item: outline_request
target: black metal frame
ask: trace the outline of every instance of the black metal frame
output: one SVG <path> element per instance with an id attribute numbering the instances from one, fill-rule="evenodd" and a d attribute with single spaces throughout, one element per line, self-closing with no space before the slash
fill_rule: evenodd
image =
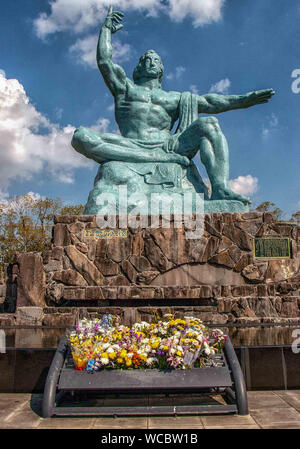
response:
<path id="1" fill-rule="evenodd" d="M 86 371 L 76 371 L 70 357 L 70 349 L 65 335 L 61 339 L 48 373 L 44 391 L 42 410 L 43 417 L 85 415 L 155 415 L 174 414 L 179 415 L 198 414 L 237 413 L 241 415 L 248 415 L 248 407 L 246 387 L 242 371 L 229 337 L 226 341 L 223 351 L 214 357 L 216 366 L 211 367 L 195 368 L 188 370 L 174 370 L 170 371 L 148 370 L 105 370 L 91 374 Z M 227 405 L 217 404 L 210 405 L 148 406 L 96 407 L 85 407 L 79 406 L 69 407 L 59 406 L 59 398 L 66 391 L 72 392 L 83 391 L 97 391 L 113 393 L 121 393 L 125 392 L 134 393 L 183 393 L 222 392 L 227 400 Z"/>

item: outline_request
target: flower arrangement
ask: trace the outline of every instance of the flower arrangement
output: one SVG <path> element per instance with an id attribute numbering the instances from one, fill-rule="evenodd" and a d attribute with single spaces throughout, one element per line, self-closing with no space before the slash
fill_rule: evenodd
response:
<path id="1" fill-rule="evenodd" d="M 75 330 L 69 331 L 68 338 L 75 367 L 78 370 L 87 370 L 91 372 L 106 369 L 174 369 L 178 368 L 183 369 L 194 367 L 200 367 L 214 364 L 212 356 L 221 350 L 227 338 L 220 329 L 210 330 L 205 327 L 201 321 L 194 317 L 175 318 L 173 314 L 166 314 L 161 318 L 152 323 L 144 322 L 136 323 L 130 328 L 121 324 L 119 316 L 105 315 L 100 319 L 89 320 L 85 319 L 78 322 Z"/>

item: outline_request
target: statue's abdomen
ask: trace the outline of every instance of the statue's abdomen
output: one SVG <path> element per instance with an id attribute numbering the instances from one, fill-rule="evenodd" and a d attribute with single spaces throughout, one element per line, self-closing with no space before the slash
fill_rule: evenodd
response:
<path id="1" fill-rule="evenodd" d="M 151 103 L 147 103 L 140 101 L 134 101 L 127 102 L 126 101 L 116 105 L 116 110 L 115 117 L 120 129 L 122 135 L 126 137 L 141 139 L 146 139 L 150 138 L 154 140 L 167 137 L 169 134 L 171 126 L 171 118 L 162 106 Z"/>

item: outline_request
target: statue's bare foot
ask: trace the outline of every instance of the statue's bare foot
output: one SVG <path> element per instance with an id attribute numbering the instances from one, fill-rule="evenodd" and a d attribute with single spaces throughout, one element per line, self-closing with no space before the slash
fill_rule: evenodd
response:
<path id="1" fill-rule="evenodd" d="M 211 200 L 231 200 L 240 201 L 244 203 L 245 204 L 251 204 L 251 200 L 247 197 L 236 193 L 234 192 L 229 188 L 219 188 L 214 188 L 211 196 Z"/>

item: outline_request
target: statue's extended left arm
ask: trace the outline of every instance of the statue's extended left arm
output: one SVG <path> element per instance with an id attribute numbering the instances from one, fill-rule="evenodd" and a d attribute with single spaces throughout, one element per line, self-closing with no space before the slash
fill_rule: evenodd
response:
<path id="1" fill-rule="evenodd" d="M 248 93 L 244 95 L 231 95 L 207 94 L 202 96 L 198 96 L 198 105 L 199 113 L 211 113 L 215 114 L 227 111 L 229 110 L 247 108 L 259 104 L 267 103 L 274 94 L 275 93 L 273 89 L 266 89 Z"/>

